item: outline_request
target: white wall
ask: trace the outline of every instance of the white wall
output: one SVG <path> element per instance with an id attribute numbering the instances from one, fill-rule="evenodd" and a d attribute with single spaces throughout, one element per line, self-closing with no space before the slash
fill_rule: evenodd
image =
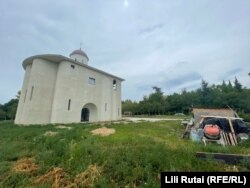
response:
<path id="1" fill-rule="evenodd" d="M 66 61 L 62 61 L 59 63 L 55 63 L 40 59 L 34 59 L 32 65 L 26 65 L 26 71 L 21 95 L 21 99 L 24 99 L 24 94 L 26 89 L 28 90 L 25 103 L 20 100 L 18 107 L 17 117 L 15 122 L 19 124 L 35 124 L 58 123 L 66 123 L 81 122 L 81 111 L 84 106 L 89 108 L 90 112 L 90 121 L 108 121 L 121 119 L 121 81 L 116 79 L 117 85 L 117 89 L 113 90 L 113 77 L 96 71 L 80 65 Z M 95 80 L 95 85 L 89 84 L 89 77 L 94 78 Z M 32 86 L 34 87 L 32 98 L 30 101 L 30 94 Z M 105 109 L 105 104 L 107 104 L 106 112 Z M 69 99 L 70 101 L 70 109 L 69 106 Z M 71 67 L 72 64 L 74 68 Z"/>
<path id="2" fill-rule="evenodd" d="M 70 58 L 81 63 L 88 64 L 88 59 L 86 57 L 79 54 L 74 54 L 70 56 Z"/>
<path id="3" fill-rule="evenodd" d="M 32 65 L 30 73 L 28 73 L 29 79 L 26 79 L 24 83 L 24 90 L 28 89 L 25 102 L 23 102 L 23 107 L 21 107 L 20 110 L 18 105 L 18 110 L 22 111 L 21 113 L 21 117 L 17 123 L 24 124 L 45 124 L 50 123 L 51 110 L 54 93 L 54 87 L 57 70 L 57 64 L 40 59 L 34 59 Z M 29 71 L 29 67 L 27 65 L 26 69 Z M 33 87 L 33 92 L 32 90 Z"/>
<path id="4" fill-rule="evenodd" d="M 117 112 L 118 108 L 114 105 L 120 104 L 121 95 L 120 90 L 119 80 L 117 82 L 119 86 L 115 92 L 112 87 L 113 78 L 95 71 L 88 69 L 85 67 L 74 64 L 75 68 L 71 68 L 72 63 L 66 62 L 68 61 L 64 61 L 59 64 L 57 76 L 56 83 L 51 122 L 53 123 L 74 122 L 79 122 L 81 119 L 81 111 L 84 106 L 89 103 L 94 104 L 97 108 L 97 118 L 90 118 L 90 121 L 105 121 L 116 120 L 118 119 Z M 89 84 L 89 77 L 94 78 L 95 80 L 95 85 Z M 70 108 L 68 111 L 68 106 L 69 100 L 71 100 Z M 105 102 L 107 105 L 107 109 L 105 112 Z M 115 102 L 112 101 L 115 100 Z M 115 110 L 115 112 L 112 111 Z"/>
<path id="5" fill-rule="evenodd" d="M 32 69 L 32 64 L 30 64 L 26 66 L 25 70 L 25 74 L 22 87 L 21 92 L 20 98 L 18 104 L 18 106 L 15 119 L 15 123 L 18 124 L 22 123 L 23 114 L 23 110 L 25 105 L 25 101 L 29 99 L 28 90 L 28 86 L 30 77 L 31 67 Z"/>

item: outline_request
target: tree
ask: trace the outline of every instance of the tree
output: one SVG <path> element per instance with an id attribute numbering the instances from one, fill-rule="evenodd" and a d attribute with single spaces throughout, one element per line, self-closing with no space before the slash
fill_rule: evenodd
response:
<path id="1" fill-rule="evenodd" d="M 234 84 L 234 88 L 237 89 L 235 90 L 239 92 L 242 91 L 242 86 L 236 77 L 235 76 Z"/>
<path id="2" fill-rule="evenodd" d="M 155 86 L 153 87 L 152 87 L 155 91 L 155 92 L 149 95 L 148 100 L 150 104 L 150 108 L 151 108 L 150 110 L 152 114 L 164 114 L 166 110 L 166 101 L 163 95 L 163 93 L 159 87 Z"/>
<path id="3" fill-rule="evenodd" d="M 220 88 L 222 92 L 228 92 L 228 87 L 225 82 L 224 79 L 222 83 L 222 84 L 218 86 L 219 90 Z"/>
<path id="4" fill-rule="evenodd" d="M 152 87 L 154 91 L 150 94 L 148 96 L 144 96 L 142 101 L 137 102 L 127 101 L 123 102 L 123 109 L 130 109 L 133 113 L 154 115 L 155 114 L 171 114 L 180 112 L 184 113 L 188 113 L 191 107 L 200 107 L 223 108 L 227 108 L 228 105 L 236 110 L 247 113 L 250 113 L 250 90 L 242 86 L 237 79 L 234 82 L 234 86 L 232 86 L 230 79 L 227 84 L 224 80 L 220 85 L 210 85 L 204 80 L 202 80 L 200 88 L 193 91 L 188 91 L 184 89 L 180 93 L 176 93 L 166 96 L 163 95 L 162 89 L 156 86 Z"/>
<path id="5" fill-rule="evenodd" d="M 6 112 L 7 118 L 13 120 L 15 119 L 16 112 L 18 103 L 18 99 L 11 99 L 10 101 L 5 104 L 4 103 L 4 108 Z"/>
<path id="6" fill-rule="evenodd" d="M 6 112 L 2 109 L 0 107 L 0 120 L 6 120 Z"/>
<path id="7" fill-rule="evenodd" d="M 228 88 L 230 89 L 234 88 L 233 87 L 230 80 L 228 82 Z"/>
<path id="8" fill-rule="evenodd" d="M 3 105 L 0 105 L 0 119 L 4 120 L 2 119 L 14 120 L 15 118 L 17 108 L 19 99 L 20 97 L 20 93 L 21 93 L 19 90 L 16 96 L 16 98 L 12 99 Z M 3 117 L 4 115 L 4 119 Z"/>
<path id="9" fill-rule="evenodd" d="M 157 93 L 161 95 L 163 95 L 163 92 L 160 90 L 162 89 L 156 86 L 151 87 L 155 90 L 155 93 Z"/>
<path id="10" fill-rule="evenodd" d="M 19 100 L 20 98 L 21 92 L 20 89 L 17 93 L 16 98 L 17 99 Z"/>
<path id="11" fill-rule="evenodd" d="M 200 102 L 202 106 L 206 107 L 210 107 L 211 103 L 211 90 L 208 86 L 208 82 L 207 82 L 204 80 L 202 80 L 200 92 Z"/>
<path id="12" fill-rule="evenodd" d="M 132 114 L 137 114 L 138 112 L 138 104 L 137 102 L 133 102 L 130 100 L 124 100 L 126 101 L 122 101 L 122 112 L 124 115 L 124 112 L 132 112 Z"/>

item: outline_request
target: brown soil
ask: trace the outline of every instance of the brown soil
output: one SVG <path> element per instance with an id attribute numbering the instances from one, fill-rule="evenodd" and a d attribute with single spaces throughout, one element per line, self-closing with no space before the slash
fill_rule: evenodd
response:
<path id="1" fill-rule="evenodd" d="M 115 129 L 111 128 L 110 129 L 105 127 L 101 128 L 99 128 L 92 131 L 90 132 L 94 135 L 107 136 L 115 133 Z"/>
<path id="2" fill-rule="evenodd" d="M 23 173 L 32 173 L 38 170 L 38 165 L 36 164 L 35 163 L 33 158 L 24 158 L 19 160 L 13 165 L 12 169 L 14 172 Z"/>

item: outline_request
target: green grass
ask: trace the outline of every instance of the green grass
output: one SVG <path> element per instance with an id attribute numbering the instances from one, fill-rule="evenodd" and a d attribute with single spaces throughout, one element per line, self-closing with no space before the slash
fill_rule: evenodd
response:
<path id="1" fill-rule="evenodd" d="M 184 140 L 180 138 L 184 128 L 180 125 L 180 121 L 173 121 L 169 122 L 160 122 L 152 123 L 146 122 L 123 124 L 111 124 L 106 126 L 109 128 L 115 128 L 116 133 L 107 137 L 93 136 L 90 131 L 100 127 L 100 125 L 88 124 L 74 124 L 66 126 L 74 127 L 70 130 L 66 129 L 57 129 L 55 125 L 39 126 L 17 126 L 10 122 L 0 123 L 0 187 L 38 187 L 32 183 L 36 178 L 42 175 L 54 167 L 61 167 L 68 175 L 72 179 L 78 174 L 85 171 L 89 165 L 96 164 L 101 170 L 101 175 L 94 183 L 94 187 L 160 187 L 160 172 L 165 171 L 225 171 L 231 168 L 229 165 L 212 161 L 205 161 L 198 159 L 194 155 L 196 151 L 250 154 L 250 140 L 240 144 L 236 147 L 231 146 L 223 147 L 219 145 L 211 144 L 205 147 L 202 143 L 195 143 L 189 140 Z M 36 172 L 28 174 L 14 172 L 12 168 L 16 161 L 26 157 L 33 157 L 40 168 Z M 245 161 L 242 165 L 237 166 L 238 170 L 243 171 L 250 171 L 249 161 Z M 45 131 L 51 131 L 58 133 L 54 136 L 44 136 Z M 50 184 L 40 184 L 39 187 L 50 187 Z"/>

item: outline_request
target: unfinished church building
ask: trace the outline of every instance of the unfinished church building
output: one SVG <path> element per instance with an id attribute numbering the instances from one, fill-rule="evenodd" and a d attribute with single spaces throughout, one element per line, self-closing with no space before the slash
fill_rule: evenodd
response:
<path id="1" fill-rule="evenodd" d="M 121 84 L 123 79 L 92 67 L 88 65 L 89 58 L 85 52 L 80 49 L 74 51 L 70 54 L 70 58 L 61 55 L 49 54 L 32 56 L 23 61 L 23 67 L 25 70 L 25 74 L 15 120 L 15 124 L 38 124 L 61 123 L 70 123 L 87 121 L 91 122 L 104 121 L 111 121 L 121 119 Z"/>

